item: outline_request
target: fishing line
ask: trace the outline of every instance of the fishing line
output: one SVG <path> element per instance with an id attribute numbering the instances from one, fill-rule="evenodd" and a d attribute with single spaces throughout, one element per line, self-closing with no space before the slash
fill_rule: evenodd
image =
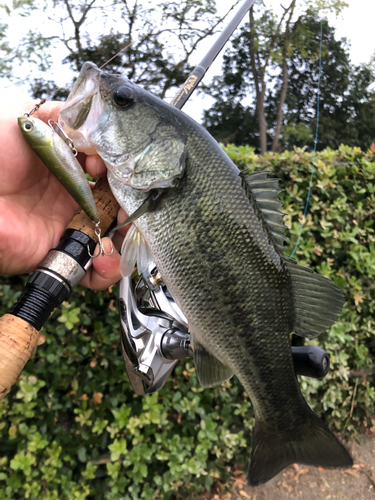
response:
<path id="1" fill-rule="evenodd" d="M 307 212 L 309 204 L 310 194 L 311 194 L 313 178 L 315 170 L 316 170 L 315 165 L 316 151 L 318 139 L 319 124 L 320 112 L 320 88 L 322 69 L 322 21 L 320 21 L 320 42 L 319 65 L 318 90 L 317 99 L 317 116 L 316 131 L 314 143 L 314 147 L 312 163 L 312 169 L 310 179 L 309 188 L 304 211 L 303 217 L 297 241 L 292 253 L 290 256 L 292 258 L 299 244 L 305 222 Z"/>
<path id="2" fill-rule="evenodd" d="M 102 69 L 104 67 L 115 58 L 122 52 L 128 48 L 133 44 L 131 43 L 128 44 L 128 45 L 124 47 L 117 53 L 102 65 L 99 69 Z"/>
<path id="3" fill-rule="evenodd" d="M 41 106 L 48 100 L 52 98 L 59 91 L 66 88 L 70 88 L 74 85 L 72 84 L 67 84 L 69 85 L 62 86 L 53 91 L 52 93 L 45 98 L 41 99 L 41 101 L 37 104 L 35 106 L 29 113 L 25 113 L 25 115 L 30 116 L 37 111 L 38 111 Z M 99 69 L 101 69 L 104 67 L 122 52 L 131 46 L 131 43 L 124 47 L 117 53 L 111 58 L 102 65 Z"/>
<path id="4" fill-rule="evenodd" d="M 24 116 L 30 117 L 33 114 L 37 111 L 38 111 L 40 107 L 55 95 L 59 90 L 72 87 L 73 84 L 71 84 L 64 86 L 60 87 L 55 90 L 49 95 L 45 98 L 42 98 L 39 103 L 35 104 L 34 108 L 28 113 L 24 113 Z"/>

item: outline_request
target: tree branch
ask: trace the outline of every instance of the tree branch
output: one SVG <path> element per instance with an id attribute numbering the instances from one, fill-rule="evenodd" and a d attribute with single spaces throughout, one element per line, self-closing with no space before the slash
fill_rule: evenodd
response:
<path id="1" fill-rule="evenodd" d="M 279 143 L 284 113 L 284 108 L 287 92 L 289 80 L 287 57 L 287 49 L 292 37 L 294 30 L 290 31 L 290 24 L 295 10 L 296 0 L 293 0 L 292 4 L 290 5 L 291 9 L 286 25 L 284 42 L 282 54 L 283 61 L 282 66 L 282 84 L 279 102 L 278 109 L 275 133 L 273 138 L 272 151 L 274 152 L 278 151 L 279 147 Z"/>
<path id="2" fill-rule="evenodd" d="M 292 0 L 292 1 L 288 8 L 284 8 L 284 12 L 282 16 L 275 32 L 269 43 L 269 48 L 268 55 L 264 64 L 263 69 L 264 74 L 265 72 L 267 67 L 273 50 L 277 39 L 279 35 L 282 23 L 291 7 L 292 7 L 293 12 L 294 11 L 296 0 Z"/>

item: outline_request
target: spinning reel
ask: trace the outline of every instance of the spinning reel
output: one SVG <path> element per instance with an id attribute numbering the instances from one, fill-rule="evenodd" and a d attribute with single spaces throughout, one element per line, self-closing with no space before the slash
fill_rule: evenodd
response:
<path id="1" fill-rule="evenodd" d="M 155 265 L 151 265 L 145 277 L 140 277 L 134 288 L 131 276 L 121 279 L 119 290 L 119 305 L 122 347 L 125 363 L 129 378 L 135 392 L 140 395 L 149 394 L 161 389 L 179 359 L 192 356 L 193 352 L 190 343 L 187 320 L 181 312 L 158 275 Z"/>
<path id="2" fill-rule="evenodd" d="M 144 276 L 140 276 L 134 286 L 131 276 L 124 278 L 120 281 L 119 294 L 119 305 L 122 348 L 127 372 L 135 393 L 141 395 L 150 394 L 161 389 L 179 359 L 193 356 L 193 347 L 191 346 L 187 320 L 177 305 L 158 272 L 154 264 L 150 265 Z M 321 379 L 328 373 L 330 366 L 329 355 L 322 349 L 316 346 L 308 346 L 296 347 L 292 346 L 292 354 L 296 374 Z"/>

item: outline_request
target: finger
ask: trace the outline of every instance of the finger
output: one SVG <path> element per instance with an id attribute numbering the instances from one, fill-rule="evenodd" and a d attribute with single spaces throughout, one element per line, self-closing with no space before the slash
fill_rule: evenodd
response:
<path id="1" fill-rule="evenodd" d="M 107 169 L 103 161 L 99 155 L 89 155 L 86 159 L 85 167 L 87 172 L 90 175 L 94 178 L 99 178 L 105 176 L 106 174 Z"/>
<path id="2" fill-rule="evenodd" d="M 100 256 L 94 259 L 92 265 L 89 269 L 86 276 L 81 282 L 82 285 L 95 290 L 102 290 L 107 288 L 121 279 L 121 276 L 119 268 L 121 256 L 117 251 L 116 248 L 120 248 L 125 235 L 130 226 L 125 226 L 115 233 L 113 240 L 113 242 L 108 238 L 103 238 L 102 241 L 105 253 L 113 252 L 108 256 Z M 124 210 L 120 209 L 117 219 L 118 225 L 129 217 Z M 95 254 L 99 251 L 98 244 L 95 250 Z"/>
<path id="3" fill-rule="evenodd" d="M 102 290 L 107 288 L 117 282 L 121 277 L 119 265 L 120 265 L 120 255 L 114 247 L 110 238 L 103 238 L 102 242 L 105 253 L 110 253 L 110 255 L 99 256 L 92 260 L 92 265 L 89 269 L 86 276 L 81 282 L 82 285 L 95 290 Z M 99 249 L 98 244 L 95 253 L 97 253 Z"/>
<path id="4" fill-rule="evenodd" d="M 131 224 L 124 226 L 115 232 L 112 240 L 115 247 L 116 248 L 121 248 L 125 236 L 127 232 L 130 228 Z M 128 218 L 128 216 L 125 211 L 121 208 L 120 209 L 117 216 L 117 225 L 121 224 L 124 221 Z"/>
<path id="5" fill-rule="evenodd" d="M 121 207 L 120 209 L 117 216 L 117 224 L 119 225 L 126 220 L 129 216 Z M 117 231 L 119 233 L 124 236 L 125 236 L 127 232 L 131 226 L 131 224 L 124 226 Z"/>
<path id="6" fill-rule="evenodd" d="M 124 238 L 124 235 L 119 233 L 121 232 L 120 231 L 116 231 L 112 239 L 113 244 L 116 249 L 121 249 Z"/>

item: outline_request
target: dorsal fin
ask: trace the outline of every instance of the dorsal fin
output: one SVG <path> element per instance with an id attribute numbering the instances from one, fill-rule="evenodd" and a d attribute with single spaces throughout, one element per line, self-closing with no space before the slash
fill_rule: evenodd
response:
<path id="1" fill-rule="evenodd" d="M 283 222 L 284 213 L 280 209 L 283 204 L 278 197 L 279 192 L 278 185 L 279 179 L 275 178 L 267 178 L 268 171 L 261 171 L 251 172 L 243 171 L 239 173 L 242 180 L 242 185 L 266 232 L 282 254 L 284 253 L 283 242 L 286 239 L 284 235 L 285 230 L 285 226 Z"/>
<path id="2" fill-rule="evenodd" d="M 342 290 L 330 280 L 299 264 L 292 259 L 283 256 L 283 244 L 285 227 L 282 220 L 284 214 L 280 211 L 282 203 L 278 198 L 278 179 L 268 179 L 265 171 L 250 173 L 241 171 L 242 185 L 266 233 L 276 245 L 281 253 L 288 270 L 291 279 L 295 318 L 293 331 L 298 335 L 309 338 L 314 338 L 334 324 L 341 312 L 345 299 Z"/>

